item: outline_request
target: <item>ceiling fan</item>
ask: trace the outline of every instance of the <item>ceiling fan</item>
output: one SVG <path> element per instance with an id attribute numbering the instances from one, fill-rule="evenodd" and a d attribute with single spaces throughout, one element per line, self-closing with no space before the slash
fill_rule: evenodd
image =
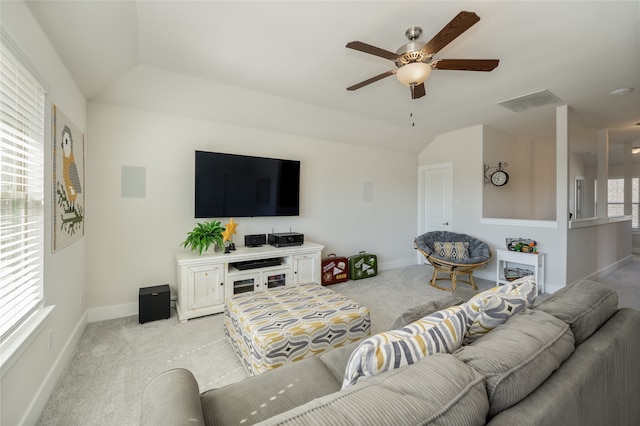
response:
<path id="1" fill-rule="evenodd" d="M 409 40 L 407 44 L 399 48 L 395 53 L 358 41 L 349 42 L 345 47 L 394 61 L 397 68 L 370 78 L 347 88 L 350 91 L 356 90 L 384 78 L 395 74 L 399 81 L 403 84 L 410 87 L 412 99 L 422 98 L 426 94 L 424 83 L 429 77 L 432 70 L 491 71 L 498 66 L 499 60 L 495 59 L 433 59 L 434 55 L 481 19 L 473 12 L 462 11 L 451 20 L 446 26 L 427 43 L 417 41 L 423 30 L 419 27 L 412 27 L 406 30 L 405 34 Z"/>

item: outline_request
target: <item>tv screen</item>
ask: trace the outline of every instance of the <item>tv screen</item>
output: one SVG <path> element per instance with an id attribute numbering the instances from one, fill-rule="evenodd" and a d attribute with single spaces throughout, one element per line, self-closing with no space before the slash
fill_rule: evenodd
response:
<path id="1" fill-rule="evenodd" d="M 195 151 L 195 218 L 270 216 L 299 216 L 300 161 L 200 151 Z"/>

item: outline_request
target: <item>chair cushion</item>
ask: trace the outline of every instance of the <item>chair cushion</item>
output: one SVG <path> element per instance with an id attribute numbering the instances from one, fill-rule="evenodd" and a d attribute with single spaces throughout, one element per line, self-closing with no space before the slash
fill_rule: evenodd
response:
<path id="1" fill-rule="evenodd" d="M 469 250 L 468 252 L 469 242 L 445 242 L 435 241 L 434 244 L 434 252 L 442 258 L 456 260 L 456 261 L 460 260 L 469 259 Z"/>
<path id="2" fill-rule="evenodd" d="M 377 334 L 361 342 L 351 355 L 346 369 L 342 388 L 344 389 L 362 380 L 393 369 L 412 364 L 424 357 L 436 353 L 451 353 L 460 347 L 470 322 L 467 311 L 458 305 L 435 313 L 406 326 L 400 330 L 394 330 Z"/>
<path id="3" fill-rule="evenodd" d="M 433 231 L 417 236 L 414 242 L 416 246 L 428 256 L 440 257 L 434 250 L 434 244 L 436 241 L 443 242 L 464 242 L 468 243 L 469 258 L 456 261 L 457 263 L 470 264 L 482 263 L 488 261 L 491 257 L 491 252 L 489 246 L 484 242 L 476 238 L 469 235 L 447 231 Z"/>
<path id="4" fill-rule="evenodd" d="M 579 280 L 573 284 L 558 291 L 540 304 L 537 308 L 552 315 L 564 321 L 570 325 L 576 341 L 576 345 L 579 345 L 587 339 L 603 324 L 611 318 L 618 309 L 618 295 L 613 289 L 597 282 L 586 280 Z"/>
<path id="5" fill-rule="evenodd" d="M 491 417 L 521 401 L 541 385 L 574 351 L 574 337 L 567 324 L 549 314 L 536 310 L 529 310 L 517 315 L 482 338 L 469 345 L 463 347 L 454 353 L 455 357 L 466 363 L 485 376 L 490 405 L 489 416 Z"/>
<path id="6" fill-rule="evenodd" d="M 470 317 L 473 321 L 465 337 L 465 343 L 469 343 L 487 334 L 497 326 L 505 322 L 514 315 L 533 305 L 536 297 L 536 287 L 532 276 L 527 276 L 508 284 L 492 288 L 480 293 L 473 297 L 466 303 L 460 306 L 466 309 Z"/>

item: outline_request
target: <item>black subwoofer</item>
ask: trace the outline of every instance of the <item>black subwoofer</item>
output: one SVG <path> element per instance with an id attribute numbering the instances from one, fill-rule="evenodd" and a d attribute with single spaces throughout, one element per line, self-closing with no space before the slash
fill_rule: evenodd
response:
<path id="1" fill-rule="evenodd" d="M 161 319 L 168 319 L 170 316 L 170 289 L 168 284 L 155 286 L 140 288 L 139 293 L 139 324 Z"/>

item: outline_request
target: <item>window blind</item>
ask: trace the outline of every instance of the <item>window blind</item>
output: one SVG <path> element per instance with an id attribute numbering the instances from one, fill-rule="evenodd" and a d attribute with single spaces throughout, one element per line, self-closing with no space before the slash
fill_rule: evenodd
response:
<path id="1" fill-rule="evenodd" d="M 41 306 L 43 298 L 43 263 L 44 157 L 44 89 L 37 79 L 12 48 L 4 36 L 0 34 L 0 241 L 0 341 Z"/>

